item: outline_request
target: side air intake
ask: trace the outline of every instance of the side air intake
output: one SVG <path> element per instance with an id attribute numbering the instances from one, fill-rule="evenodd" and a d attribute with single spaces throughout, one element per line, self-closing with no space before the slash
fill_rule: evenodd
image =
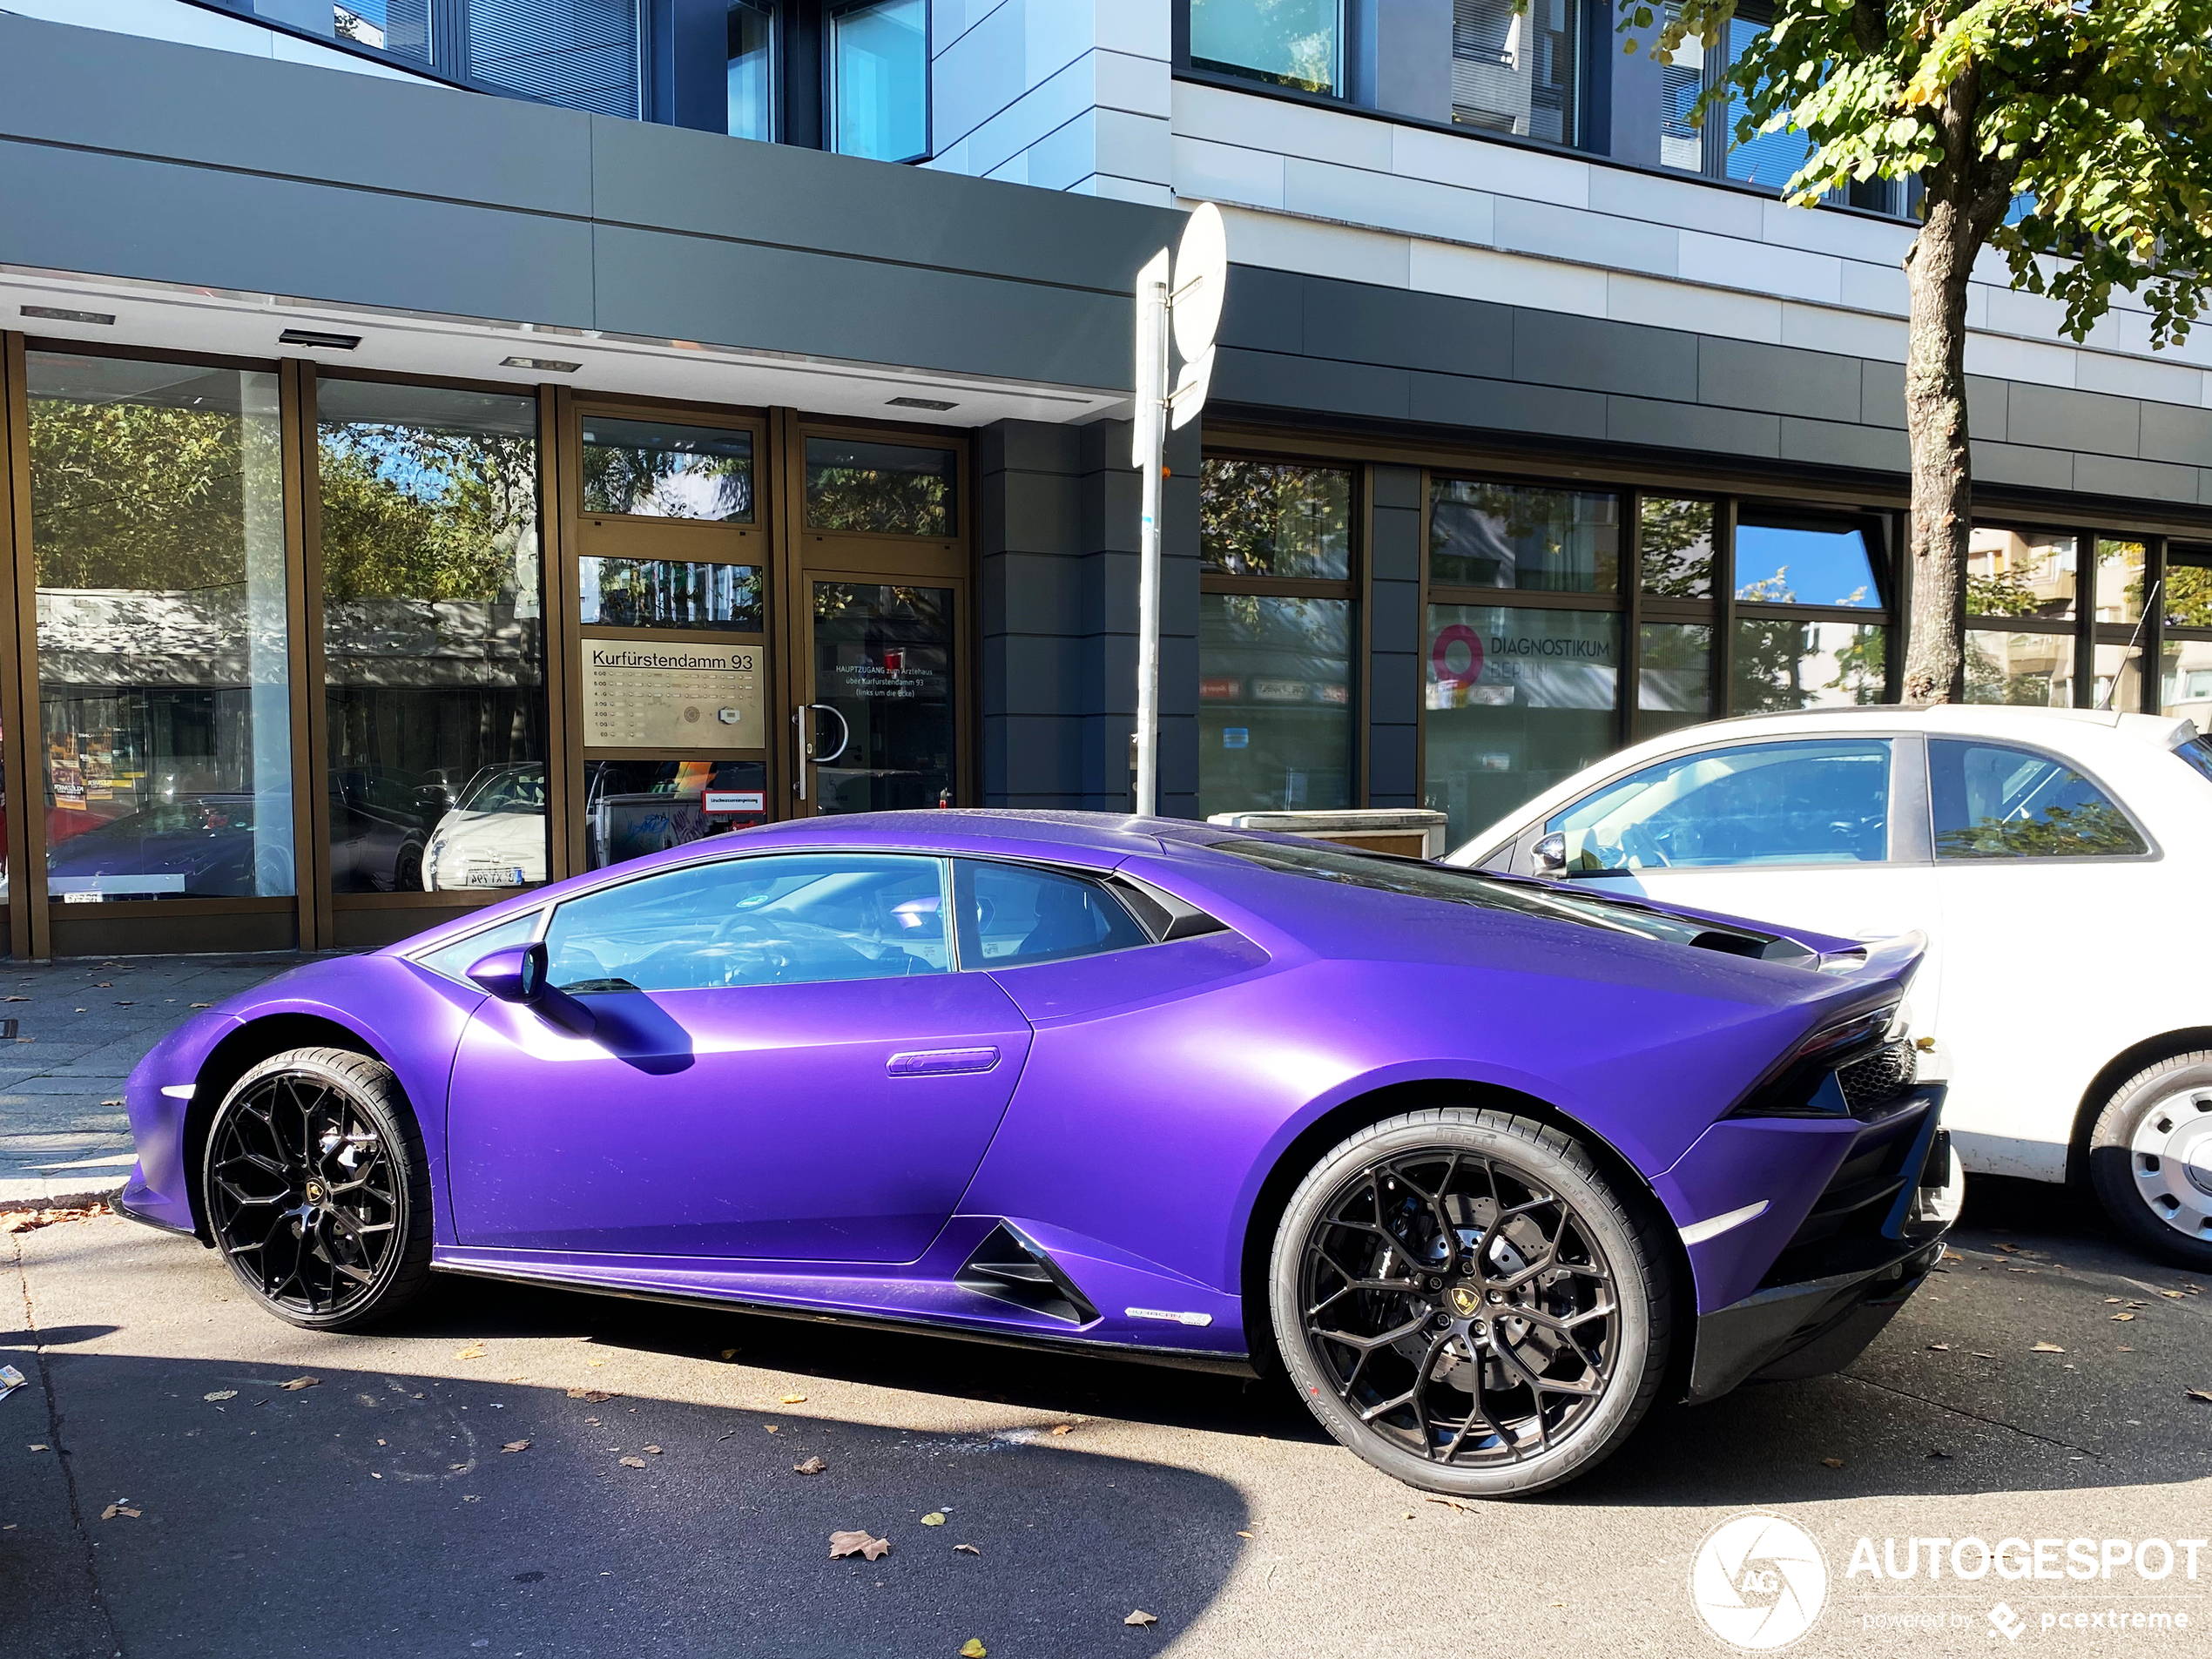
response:
<path id="1" fill-rule="evenodd" d="M 1060 1268 L 1042 1250 L 1009 1224 L 1002 1223 L 995 1226 L 971 1254 L 954 1278 L 960 1287 L 1013 1305 L 1033 1313 L 1076 1326 L 1098 1319 L 1099 1313 Z"/>

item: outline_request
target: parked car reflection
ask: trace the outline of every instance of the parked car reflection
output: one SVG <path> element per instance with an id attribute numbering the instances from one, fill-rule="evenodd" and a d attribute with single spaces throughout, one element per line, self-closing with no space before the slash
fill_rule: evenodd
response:
<path id="1" fill-rule="evenodd" d="M 422 891 L 424 857 L 430 826 L 452 806 L 452 798 L 442 787 L 426 784 L 408 774 L 376 767 L 357 767 L 332 773 L 329 794 L 332 886 L 338 892 Z"/>
<path id="2" fill-rule="evenodd" d="M 81 832 L 50 849 L 47 860 L 49 892 L 66 902 L 170 897 L 224 897 L 284 894 L 293 892 L 290 824 L 257 823 L 257 802 L 249 793 L 209 793 L 160 800 Z"/>
<path id="3" fill-rule="evenodd" d="M 762 821 L 765 819 L 765 767 L 758 760 L 651 760 L 589 762 L 585 776 L 586 867 L 600 867 Z M 522 886 L 543 881 L 547 873 L 546 784 L 542 762 L 510 762 L 480 769 L 435 827 L 422 860 L 422 886 L 431 891 Z"/>

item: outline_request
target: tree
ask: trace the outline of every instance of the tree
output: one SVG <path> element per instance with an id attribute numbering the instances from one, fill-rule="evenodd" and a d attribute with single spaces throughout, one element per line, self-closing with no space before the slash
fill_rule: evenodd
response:
<path id="1" fill-rule="evenodd" d="M 1740 100 L 1735 140 L 1794 127 L 1809 140 L 1809 158 L 1783 189 L 1786 200 L 1804 206 L 1873 178 L 1919 180 L 1921 227 L 1905 260 L 1911 295 L 1905 399 L 1912 459 L 1912 618 L 1904 687 L 1909 702 L 1947 701 L 1959 673 L 1973 502 L 1964 355 L 1968 276 L 1984 246 L 2004 253 L 2015 287 L 2063 304 L 2063 332 L 2080 341 L 2108 309 L 2115 287 L 2144 295 L 2155 348 L 2182 341 L 2202 307 L 2212 253 L 2212 0 L 1776 0 L 1772 24 L 1699 101 L 1698 117 Z M 1662 16 L 1652 0 L 1618 0 L 1622 30 L 1656 31 L 1653 54 L 1666 63 L 1689 41 L 1725 39 L 1737 0 L 1680 0 Z"/>

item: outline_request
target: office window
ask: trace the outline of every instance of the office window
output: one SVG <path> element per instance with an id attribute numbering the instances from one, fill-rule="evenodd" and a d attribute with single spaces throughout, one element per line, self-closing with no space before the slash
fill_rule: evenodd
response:
<path id="1" fill-rule="evenodd" d="M 806 523 L 813 529 L 947 536 L 956 533 L 955 502 L 958 457 L 950 449 L 809 436 L 806 448 Z"/>
<path id="2" fill-rule="evenodd" d="M 1736 714 L 1876 705 L 1886 700 L 1886 628 L 1871 624 L 1738 615 L 1731 646 L 1730 712 Z"/>
<path id="3" fill-rule="evenodd" d="M 584 513 L 748 523 L 753 522 L 752 434 L 747 430 L 687 426 L 585 415 L 582 421 L 582 502 Z"/>
<path id="4" fill-rule="evenodd" d="M 1199 698 L 1201 813 L 1337 808 L 1352 806 L 1354 603 L 1351 562 L 1351 474 L 1345 469 L 1228 457 L 1208 457 L 1202 474 Z"/>
<path id="5" fill-rule="evenodd" d="M 728 6 L 726 20 L 727 132 L 732 136 L 763 141 L 774 140 L 774 17 L 771 4 L 738 2 Z"/>
<path id="6" fill-rule="evenodd" d="M 914 160 L 927 156 L 929 65 L 927 0 L 873 0 L 869 3 L 846 6 L 831 13 L 829 45 L 832 113 L 831 148 L 844 154 L 889 161 Z"/>
<path id="7" fill-rule="evenodd" d="M 1529 0 L 1518 10 L 1514 0 L 1454 0 L 1452 74 L 1453 119 L 1456 124 L 1570 144 L 1576 139 L 1581 8 L 1579 0 Z"/>
<path id="8" fill-rule="evenodd" d="M 1190 51 L 1193 67 L 1311 91 L 1338 94 L 1343 88 L 1344 7 L 1341 0 L 1190 0 Z"/>
<path id="9" fill-rule="evenodd" d="M 333 8 L 334 31 L 338 37 L 428 64 L 432 57 L 429 18 L 430 0 L 352 0 L 352 3 L 336 3 Z"/>
<path id="10" fill-rule="evenodd" d="M 36 580 L 38 719 L 49 895 L 58 903 L 288 895 L 293 893 L 292 761 L 280 430 L 275 374 L 32 351 L 26 357 L 32 555 Z"/>
<path id="11" fill-rule="evenodd" d="M 1573 593 L 1610 593 L 1617 590 L 1621 536 L 1619 498 L 1614 495 L 1462 479 L 1439 479 L 1433 487 L 1429 556 L 1432 583 Z"/>
<path id="12" fill-rule="evenodd" d="M 1810 515 L 1764 512 L 1746 509 L 1739 523 L 1736 541 L 1735 583 L 1738 602 L 1879 610 L 1883 603 L 1875 575 L 1868 527 L 1862 522 Z"/>
<path id="13" fill-rule="evenodd" d="M 341 894 L 515 887 L 546 879 L 546 721 L 537 504 L 539 483 L 535 398 L 325 378 L 317 386 L 318 452 L 334 889 Z"/>
<path id="14" fill-rule="evenodd" d="M 641 117 L 641 21 L 639 0 L 563 0 L 554 5 L 517 3 L 518 0 L 460 0 L 461 40 L 439 43 L 436 57 L 440 68 L 546 102 L 598 114 L 634 118 Z"/>

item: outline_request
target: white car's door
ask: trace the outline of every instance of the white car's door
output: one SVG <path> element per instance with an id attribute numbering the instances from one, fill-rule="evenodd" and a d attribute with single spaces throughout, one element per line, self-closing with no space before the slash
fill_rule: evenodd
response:
<path id="1" fill-rule="evenodd" d="M 1911 992 L 1916 1034 L 1933 1031 L 1942 990 L 1939 899 L 1929 855 L 1922 742 L 1917 735 L 1823 736 L 1723 741 L 1679 753 L 1599 786 L 1549 816 L 1541 828 L 1564 856 L 1563 878 L 1610 891 L 1851 938 L 1878 939 L 1916 929 L 1930 935 L 1932 952 Z"/>
<path id="2" fill-rule="evenodd" d="M 2132 1038 L 2141 1019 L 2133 981 L 2156 916 L 2158 870 L 2146 834 L 2107 790 L 2056 755 L 2006 740 L 1931 736 L 1927 743 L 1936 876 L 1946 923 L 1947 964 L 1943 1035 L 1956 1066 L 1945 1116 L 1968 1168 L 2042 1180 L 2063 1180 L 2074 1114 L 2091 1077 Z M 2067 1015 L 2054 1020 L 2038 1011 L 2063 1005 Z"/>

